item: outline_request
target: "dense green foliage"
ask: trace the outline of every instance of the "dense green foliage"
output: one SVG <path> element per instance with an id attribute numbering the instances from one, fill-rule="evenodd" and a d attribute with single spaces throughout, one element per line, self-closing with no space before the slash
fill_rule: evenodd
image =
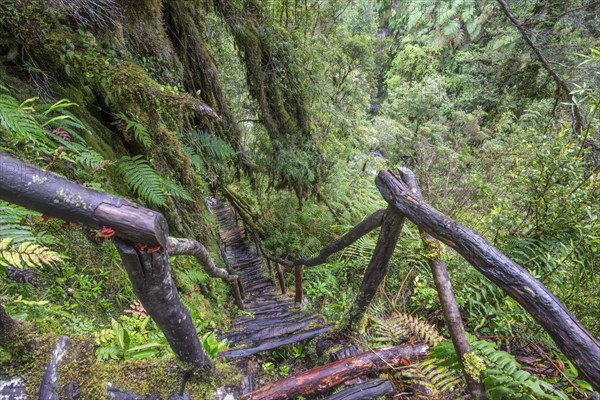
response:
<path id="1" fill-rule="evenodd" d="M 0 150 L 94 188 L 118 194 L 165 213 L 174 234 L 201 239 L 218 259 L 216 226 L 204 203 L 211 190 L 233 202 L 243 220 L 260 233 L 268 253 L 290 259 L 310 256 L 369 214 L 386 206 L 372 181 L 380 169 L 407 166 L 415 172 L 426 202 L 475 230 L 542 281 L 595 336 L 600 338 L 600 115 L 600 52 L 597 2 L 513 0 L 509 6 L 537 48 L 533 49 L 495 1 L 329 0 L 288 1 L 252 0 L 104 0 L 0 1 Z M 81 335 L 90 340 L 99 363 L 172 357 L 163 335 L 136 301 L 114 246 L 91 230 L 74 226 L 1 202 L 0 207 L 0 301 L 13 318 L 31 322 L 39 334 Z M 492 398 L 563 398 L 589 392 L 589 387 L 524 310 L 449 249 L 444 254 L 467 330 L 479 336 L 472 346 L 485 365 L 480 375 Z M 448 336 L 416 226 L 406 224 L 370 319 L 365 342 L 380 344 Z M 333 321 L 339 321 L 353 301 L 376 242 L 376 232 L 364 237 L 323 265 L 305 269 L 305 291 L 311 305 Z M 210 279 L 191 259 L 172 262 L 176 282 L 211 357 L 223 346 L 212 331 L 225 331 L 233 306 L 226 286 Z M 404 373 L 403 383 L 427 381 L 448 398 L 462 389 L 449 340 L 435 347 L 430 362 Z M 524 370 L 524 354 L 510 354 L 510 343 L 529 343 L 563 369 Z M 0 361 L 17 373 L 34 369 L 32 360 L 0 348 Z M 264 370 L 289 374 L 289 364 L 277 357 L 264 362 Z M 565 91 L 540 60 L 540 53 L 569 90 Z M 287 357 L 295 363 L 304 358 L 301 353 Z"/>

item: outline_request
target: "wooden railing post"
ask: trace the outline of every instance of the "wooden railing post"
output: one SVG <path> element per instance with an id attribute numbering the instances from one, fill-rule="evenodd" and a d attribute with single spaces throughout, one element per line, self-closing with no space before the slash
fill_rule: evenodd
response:
<path id="1" fill-rule="evenodd" d="M 286 287 L 284 273 L 283 267 L 281 264 L 277 263 L 276 265 L 276 269 L 277 277 L 281 290 L 282 294 L 285 294 L 287 290 Z"/>
<path id="2" fill-rule="evenodd" d="M 295 266 L 295 303 L 300 304 L 302 303 L 303 297 L 303 273 L 302 266 Z"/>

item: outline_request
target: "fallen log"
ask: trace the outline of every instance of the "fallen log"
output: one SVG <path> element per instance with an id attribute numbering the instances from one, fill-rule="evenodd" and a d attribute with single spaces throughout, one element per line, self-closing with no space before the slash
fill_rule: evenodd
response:
<path id="1" fill-rule="evenodd" d="M 452 288 L 452 284 L 444 261 L 442 258 L 442 247 L 441 243 L 419 228 L 426 259 L 431 269 L 441 306 L 444 318 L 446 322 L 460 366 L 461 366 L 468 390 L 473 400 L 487 400 L 488 398 L 482 382 L 477 381 L 467 373 L 464 364 L 464 356 L 472 351 L 466 335 L 459 308 Z M 410 189 L 416 198 L 421 201 L 423 200 L 422 194 L 413 172 L 407 168 L 400 168 L 399 171 L 402 180 Z"/>
<path id="2" fill-rule="evenodd" d="M 376 185 L 387 202 L 399 212 L 432 236 L 454 249 L 479 271 L 519 303 L 545 329 L 568 359 L 573 362 L 583 378 L 589 382 L 596 390 L 600 390 L 600 344 L 549 290 L 538 280 L 533 277 L 522 267 L 507 257 L 474 231 L 455 221 L 417 198 L 408 186 L 389 171 L 381 171 L 376 178 Z"/>
<path id="3" fill-rule="evenodd" d="M 212 368 L 212 363 L 205 352 L 198 336 L 195 325 L 181 299 L 171 276 L 168 252 L 164 249 L 151 253 L 139 249 L 131 244 L 120 239 L 115 239 L 114 243 L 118 250 L 136 295 L 148 313 L 163 332 L 173 351 L 181 360 L 197 368 L 208 369 Z"/>
<path id="4" fill-rule="evenodd" d="M 241 400 L 284 400 L 306 395 L 332 388 L 345 381 L 392 368 L 406 366 L 425 357 L 428 346 L 424 344 L 397 346 L 362 353 L 294 375 L 272 383 L 242 397 Z"/>
<path id="5" fill-rule="evenodd" d="M 165 247 L 167 241 L 168 229 L 167 221 L 161 213 L 145 208 L 119 197 L 103 192 L 91 189 L 53 173 L 24 162 L 0 151 L 0 199 L 67 221 L 88 226 L 97 229 L 106 226 L 112 228 L 117 236 L 134 242 Z"/>

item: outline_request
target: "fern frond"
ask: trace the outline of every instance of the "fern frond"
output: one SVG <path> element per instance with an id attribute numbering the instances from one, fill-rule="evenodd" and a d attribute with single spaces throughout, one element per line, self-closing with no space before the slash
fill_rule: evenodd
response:
<path id="1" fill-rule="evenodd" d="M 197 172 L 201 174 L 205 174 L 206 172 L 205 166 L 203 161 L 200 155 L 199 155 L 190 147 L 186 145 L 182 145 L 183 148 L 185 152 L 186 152 Z"/>
<path id="2" fill-rule="evenodd" d="M 419 340 L 432 346 L 434 346 L 445 340 L 439 333 L 436 328 L 425 321 L 405 313 L 396 313 L 388 318 L 374 318 L 374 325 L 372 329 L 372 335 L 374 340 L 378 343 L 384 345 L 398 344 L 404 342 L 411 337 L 415 337 Z"/>
<path id="3" fill-rule="evenodd" d="M 75 161 L 76 161 L 86 167 L 92 169 L 99 167 L 105 160 L 100 154 L 93 150 L 89 148 L 82 148 L 79 154 L 75 156 Z"/>
<path id="4" fill-rule="evenodd" d="M 0 239 L 12 238 L 14 244 L 27 241 L 33 242 L 36 241 L 36 237 L 29 227 L 21 224 L 21 221 L 31 213 L 27 210 L 18 206 L 4 202 L 0 202 Z"/>
<path id="5" fill-rule="evenodd" d="M 445 398 L 450 398 L 450 395 L 462 392 L 463 382 L 459 374 L 444 365 L 436 365 L 433 361 L 428 360 L 420 364 L 413 364 L 408 368 L 402 372 L 402 376 L 409 379 L 413 385 L 418 384 L 423 387 L 428 388 L 436 395 L 441 395 Z"/>
<path id="6" fill-rule="evenodd" d="M 29 141 L 40 144 L 48 144 L 49 140 L 41 126 L 29 113 L 30 107 L 26 107 L 26 102 L 20 104 L 15 98 L 7 94 L 0 94 L 0 125 L 17 140 L 22 140 Z"/>
<path id="7" fill-rule="evenodd" d="M 30 242 L 23 242 L 14 246 L 12 238 L 5 238 L 0 241 L 0 266 L 5 267 L 11 266 L 18 269 L 31 268 L 47 265 L 52 265 L 63 262 L 59 254 L 41 245 Z"/>
<path id="8" fill-rule="evenodd" d="M 131 157 L 122 157 L 117 164 L 117 169 L 123 176 L 128 185 L 143 199 L 149 203 L 156 206 L 165 206 L 166 197 L 161 185 L 163 179 L 158 175 L 141 155 Z"/>
<path id="9" fill-rule="evenodd" d="M 201 131 L 185 132 L 183 136 L 186 143 L 199 155 L 206 157 L 215 161 L 224 161 L 235 157 L 237 153 L 229 144 L 221 139 L 206 132 Z"/>
<path id="10" fill-rule="evenodd" d="M 192 201 L 194 200 L 191 194 L 183 187 L 176 182 L 170 179 L 166 178 L 162 178 L 162 182 L 163 186 L 167 193 L 168 193 L 172 196 L 178 197 L 188 201 Z"/>
<path id="11" fill-rule="evenodd" d="M 126 123 L 125 131 L 133 133 L 135 140 L 145 146 L 143 147 L 149 148 L 152 144 L 152 139 L 150 134 L 146 127 L 138 121 L 133 119 L 129 119 L 124 113 L 118 113 L 119 117 Z"/>
<path id="12" fill-rule="evenodd" d="M 491 399 L 520 398 L 530 398 L 554 400 L 568 400 L 567 396 L 550 384 L 522 370 L 521 366 L 511 354 L 498 349 L 495 343 L 483 340 L 479 340 L 472 335 L 467 334 L 473 351 L 486 363 L 486 369 L 482 371 L 483 383 Z M 432 348 L 425 364 L 429 365 L 446 366 L 453 370 L 459 371 L 459 364 L 451 341 L 445 341 Z"/>

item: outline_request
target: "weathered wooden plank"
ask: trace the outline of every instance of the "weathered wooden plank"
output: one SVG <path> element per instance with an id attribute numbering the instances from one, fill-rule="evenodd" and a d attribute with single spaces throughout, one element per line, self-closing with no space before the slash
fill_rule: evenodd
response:
<path id="1" fill-rule="evenodd" d="M 386 378 L 381 380 L 372 380 L 357 384 L 328 397 L 324 400 L 368 400 L 393 393 L 394 389 L 391 383 Z"/>

